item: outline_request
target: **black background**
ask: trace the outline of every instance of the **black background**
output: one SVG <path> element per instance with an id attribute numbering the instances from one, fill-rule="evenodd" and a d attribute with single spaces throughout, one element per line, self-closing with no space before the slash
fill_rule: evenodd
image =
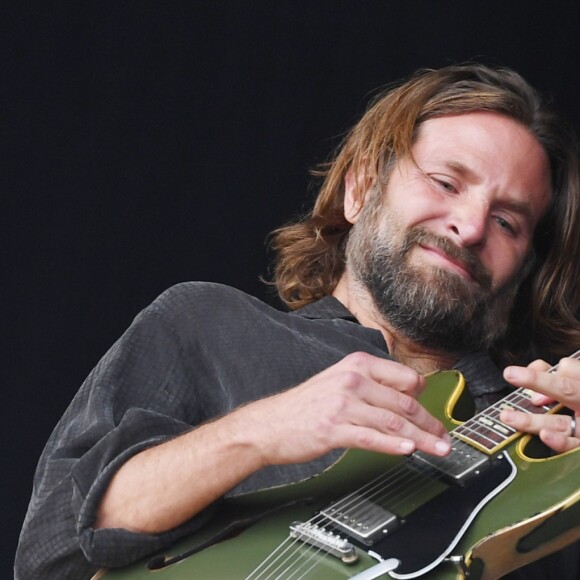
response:
<path id="1" fill-rule="evenodd" d="M 6 2 L 0 10 L 1 115 L 2 277 L 3 362 L 2 485 L 3 536 L 0 577 L 9 579 L 18 533 L 30 494 L 34 468 L 47 437 L 86 375 L 135 315 L 169 285 L 186 280 L 210 280 L 230 284 L 277 305 L 274 295 L 258 279 L 268 273 L 267 233 L 307 209 L 315 193 L 307 171 L 326 159 L 346 129 L 358 119 L 375 90 L 421 67 L 438 67 L 471 59 L 513 67 L 553 100 L 575 129 L 580 128 L 580 22 L 576 1 L 324 0 L 245 0 L 94 2 L 80 1 Z"/>

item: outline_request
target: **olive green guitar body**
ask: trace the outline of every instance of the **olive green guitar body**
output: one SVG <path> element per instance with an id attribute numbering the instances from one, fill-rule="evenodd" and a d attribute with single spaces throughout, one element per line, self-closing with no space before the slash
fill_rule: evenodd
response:
<path id="1" fill-rule="evenodd" d="M 342 559 L 321 548 L 316 531 L 311 541 L 289 537 L 293 522 L 308 522 L 336 500 L 348 496 L 383 474 L 396 473 L 409 459 L 354 450 L 348 451 L 339 462 L 323 474 L 303 482 L 250 494 L 223 502 L 216 517 L 202 530 L 182 540 L 156 557 L 150 557 L 125 568 L 100 572 L 97 576 L 112 580 L 150 579 L 154 580 L 177 579 L 299 578 L 320 579 L 350 578 L 366 572 L 366 577 L 447 579 L 462 578 L 468 570 L 470 579 L 492 579 L 580 539 L 580 454 L 577 450 L 552 457 L 543 456 L 534 439 L 510 437 L 505 445 L 490 455 L 501 466 L 496 470 L 477 469 L 467 482 L 436 481 L 402 497 L 391 510 L 397 520 L 394 529 L 370 544 L 351 538 L 355 554 Z M 449 371 L 430 376 L 421 402 L 451 430 L 461 423 L 456 417 L 466 413 L 463 379 L 459 373 Z M 391 572 L 377 568 L 379 557 L 384 560 L 396 559 L 401 563 Z M 341 538 L 350 536 L 338 527 L 334 529 Z M 401 484 L 402 491 L 409 491 L 409 483 Z"/>

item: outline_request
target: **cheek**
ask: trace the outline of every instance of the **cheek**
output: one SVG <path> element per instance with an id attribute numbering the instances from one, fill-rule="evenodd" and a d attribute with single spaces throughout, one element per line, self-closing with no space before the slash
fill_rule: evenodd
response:
<path id="1" fill-rule="evenodd" d="M 491 274 L 494 288 L 499 288 L 510 282 L 521 270 L 524 264 L 526 253 L 514 247 L 510 244 L 502 243 L 488 244 L 485 251 L 480 257 L 484 265 Z"/>
<path id="2" fill-rule="evenodd" d="M 446 211 L 445 202 L 440 196 L 435 196 L 429 191 L 415 189 L 411 189 L 400 191 L 397 203 L 392 204 L 391 209 L 402 223 L 407 227 L 415 226 L 425 224 L 439 220 L 444 216 Z"/>

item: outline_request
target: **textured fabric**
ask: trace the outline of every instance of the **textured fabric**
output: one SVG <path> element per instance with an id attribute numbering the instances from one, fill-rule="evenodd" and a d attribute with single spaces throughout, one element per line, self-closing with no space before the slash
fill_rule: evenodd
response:
<path id="1" fill-rule="evenodd" d="M 17 580 L 88 578 L 101 566 L 119 567 L 164 547 L 201 526 L 211 515 L 211 508 L 176 529 L 157 535 L 144 535 L 117 529 L 92 529 L 98 505 L 114 472 L 134 454 L 182 433 L 206 420 L 224 414 L 242 404 L 296 385 L 342 359 L 348 353 L 361 350 L 388 359 L 385 341 L 378 331 L 361 326 L 335 298 L 328 297 L 295 313 L 280 312 L 237 290 L 216 284 L 184 283 L 170 289 L 136 317 L 132 325 L 112 347 L 88 377 L 49 439 L 36 472 L 33 494 L 21 536 L 15 568 Z M 269 467 L 251 476 L 230 493 L 234 494 L 298 480 L 320 472 L 341 456 L 340 449 L 308 464 Z M 466 375 L 470 389 L 480 407 L 488 402 L 489 395 L 507 388 L 498 371 L 485 355 L 476 355 L 460 361 L 456 367 Z"/>

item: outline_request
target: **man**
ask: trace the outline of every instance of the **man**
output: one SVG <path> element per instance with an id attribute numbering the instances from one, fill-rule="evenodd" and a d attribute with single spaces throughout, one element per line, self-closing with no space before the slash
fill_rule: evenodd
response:
<path id="1" fill-rule="evenodd" d="M 453 367 L 464 373 L 478 409 L 503 396 L 507 387 L 496 365 L 527 362 L 539 353 L 556 358 L 580 346 L 580 328 L 577 320 L 580 232 L 576 221 L 580 197 L 576 143 L 523 79 L 511 71 L 468 65 L 421 72 L 377 100 L 355 127 L 326 171 L 324 183 L 311 216 L 276 232 L 273 245 L 277 251 L 276 281 L 280 295 L 296 313 L 281 313 L 233 289 L 207 284 L 185 284 L 172 288 L 146 309 L 91 373 L 54 432 L 41 459 L 16 560 L 17 578 L 88 577 L 101 566 L 120 566 L 159 549 L 207 523 L 218 498 L 296 481 L 323 471 L 340 457 L 344 448 L 359 448 L 400 455 L 417 450 L 444 457 L 451 448 L 444 427 L 415 399 L 425 386 L 424 373 Z"/>

